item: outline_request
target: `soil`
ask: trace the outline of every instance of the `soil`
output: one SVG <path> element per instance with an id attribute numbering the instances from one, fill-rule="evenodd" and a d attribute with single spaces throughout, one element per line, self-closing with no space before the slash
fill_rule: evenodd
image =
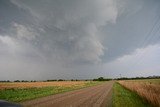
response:
<path id="1" fill-rule="evenodd" d="M 32 100 L 20 103 L 25 107 L 106 107 L 106 106 L 108 107 L 112 106 L 112 87 L 114 82 L 112 81 L 108 82 L 106 82 L 100 85 L 90 87 L 77 90 L 63 93 L 49 96 Z"/>

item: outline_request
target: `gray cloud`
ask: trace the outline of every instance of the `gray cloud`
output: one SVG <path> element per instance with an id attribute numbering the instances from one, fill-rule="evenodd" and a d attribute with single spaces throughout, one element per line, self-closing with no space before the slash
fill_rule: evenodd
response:
<path id="1" fill-rule="evenodd" d="M 96 33 L 100 26 L 106 25 L 109 22 L 115 23 L 118 12 L 118 11 L 116 7 L 116 2 L 111 0 L 89 1 L 91 0 L 85 1 L 77 1 L 73 0 L 65 2 L 59 1 L 40 1 L 36 2 L 30 1 L 14 1 L 12 0 L 12 2 L 21 8 L 29 10 L 32 14 L 32 15 L 36 17 L 36 21 L 41 24 L 39 25 L 44 31 L 44 33 L 40 35 L 43 36 L 45 35 L 46 40 L 43 39 L 43 43 L 41 43 L 45 49 L 51 50 L 54 51 L 54 50 L 59 51 L 58 54 L 63 53 L 62 57 L 66 56 L 73 60 L 78 61 L 96 63 L 100 61 L 101 61 L 100 56 L 103 55 L 104 46 L 102 45 L 101 41 Z M 57 52 L 51 52 L 55 54 Z"/>
<path id="2" fill-rule="evenodd" d="M 101 76 L 105 76 L 116 77 L 119 73 L 118 68 L 127 73 L 127 67 L 121 68 L 123 67 L 117 66 L 128 62 L 128 60 L 123 62 L 116 62 L 118 58 L 122 58 L 126 55 L 131 54 L 138 48 L 145 49 L 145 47 L 159 43 L 158 34 L 158 27 L 160 22 L 154 24 L 160 15 L 158 12 L 160 6 L 157 0 L 150 1 L 140 0 L 133 1 L 129 0 L 88 0 L 47 0 L 12 0 L 8 1 L 6 0 L 0 2 L 0 15 L 3 19 L 0 23 L 0 69 L 3 76 L 0 76 L 0 79 L 41 79 L 64 78 L 68 79 L 73 78 L 91 78 Z M 149 35 L 150 40 L 145 40 L 153 26 L 155 26 L 154 30 Z M 136 61 L 137 59 L 132 56 L 132 60 Z M 134 70 L 143 70 L 138 68 Z M 134 75 L 138 75 L 136 71 Z M 151 61 L 153 59 L 147 59 Z M 19 73 L 19 76 L 15 75 Z"/>
<path id="3" fill-rule="evenodd" d="M 126 54 L 131 54 L 134 50 L 138 48 L 142 48 L 147 46 L 151 44 L 155 44 L 159 43 L 158 35 L 159 33 L 159 27 L 160 21 L 159 19 L 160 15 L 159 11 L 160 7 L 160 2 L 157 0 L 152 1 L 146 0 L 148 1 L 143 0 L 139 0 L 133 1 L 129 0 L 125 0 L 124 4 L 126 5 L 120 10 L 122 11 L 120 16 L 117 17 L 117 23 L 116 23 L 113 25 L 111 24 L 101 28 L 100 33 L 101 34 L 104 41 L 104 46 L 108 46 L 108 50 L 104 51 L 105 55 L 103 56 L 104 62 L 111 61 Z"/>

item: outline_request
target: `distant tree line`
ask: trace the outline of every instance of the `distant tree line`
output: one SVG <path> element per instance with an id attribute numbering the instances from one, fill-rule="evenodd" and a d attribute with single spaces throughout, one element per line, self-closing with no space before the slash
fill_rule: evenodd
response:
<path id="1" fill-rule="evenodd" d="M 0 82 L 10 82 L 10 80 L 1 80 Z"/>
<path id="2" fill-rule="evenodd" d="M 45 82 L 58 81 L 81 81 L 83 80 L 73 79 L 69 80 L 61 79 L 56 79 L 58 80 L 54 79 L 52 80 L 47 80 L 43 82 Z"/>
<path id="3" fill-rule="evenodd" d="M 160 76 L 150 76 L 146 77 L 136 77 L 130 78 L 124 77 L 114 79 L 116 80 L 131 80 L 144 79 L 160 79 Z"/>
<path id="4" fill-rule="evenodd" d="M 102 81 L 117 80 L 129 80 L 144 79 L 160 79 L 160 76 L 149 76 L 147 77 L 137 77 L 129 78 L 125 77 L 117 78 L 114 79 L 101 77 L 93 79 L 79 80 L 81 79 L 69 79 L 71 80 L 60 79 L 46 80 L 42 81 L 45 82 L 60 81 Z M 38 82 L 35 80 L 29 80 L 31 81 L 27 80 L 16 80 L 12 81 L 8 80 L 0 80 L 0 82 Z"/>
<path id="5" fill-rule="evenodd" d="M 28 81 L 30 80 L 16 80 L 12 81 L 8 80 L 0 80 L 0 82 L 40 82 L 38 81 L 34 80 Z M 83 80 L 73 79 L 69 80 L 61 79 L 55 79 L 51 80 L 45 80 L 42 82 L 46 82 L 59 81 L 85 81 Z M 87 81 L 89 80 L 84 80 Z"/>
<path id="6" fill-rule="evenodd" d="M 36 82 L 36 80 L 30 80 L 32 81 L 24 80 L 16 80 L 12 81 L 8 80 L 0 80 L 0 82 Z"/>
<path id="7" fill-rule="evenodd" d="M 106 78 L 100 77 L 96 79 L 93 79 L 93 81 L 108 81 L 113 79 Z"/>
<path id="8" fill-rule="evenodd" d="M 30 80 L 32 81 L 26 80 L 16 80 L 13 82 L 36 82 L 36 80 Z"/>

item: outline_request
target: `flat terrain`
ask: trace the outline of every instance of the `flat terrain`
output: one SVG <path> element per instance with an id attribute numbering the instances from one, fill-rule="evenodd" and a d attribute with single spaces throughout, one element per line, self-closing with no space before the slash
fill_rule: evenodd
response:
<path id="1" fill-rule="evenodd" d="M 111 102 L 112 96 L 112 87 L 114 82 L 112 81 L 108 82 L 106 82 L 99 85 L 94 86 L 77 90 L 64 93 L 60 94 L 53 95 L 41 98 L 36 99 L 34 100 L 28 101 L 21 103 L 23 106 L 28 107 L 102 107 L 111 106 L 112 100 Z"/>
<path id="2" fill-rule="evenodd" d="M 152 105 L 145 100 L 145 99 L 141 97 L 136 93 L 128 89 L 127 89 L 118 83 L 116 82 L 113 86 L 113 94 L 112 103 L 113 101 L 112 107 L 152 107 Z"/>
<path id="3" fill-rule="evenodd" d="M 9 101 L 14 102 L 20 102 L 24 101 L 38 98 L 42 97 L 56 94 L 61 93 L 67 92 L 68 91 L 72 91 L 78 89 L 84 88 L 96 85 L 104 83 L 105 82 L 91 81 L 56 81 L 52 82 L 33 82 L 35 83 L 29 82 L 16 82 L 0 83 L 0 99 Z"/>
<path id="4" fill-rule="evenodd" d="M 4 89 L 19 88 L 29 88 L 38 87 L 36 88 L 42 87 L 57 86 L 61 86 L 66 87 L 74 85 L 82 85 L 86 83 L 86 81 L 56 81 L 52 82 L 10 82 L 6 83 L 8 82 L 4 83 L 2 83 L 4 82 L 0 83 L 0 89 Z"/>
<path id="5" fill-rule="evenodd" d="M 126 88 L 136 93 L 140 96 L 146 100 L 154 106 L 156 107 L 160 107 L 160 99 L 159 101 L 160 97 L 160 79 L 144 79 L 142 80 L 133 80 L 119 81 L 120 84 Z"/>

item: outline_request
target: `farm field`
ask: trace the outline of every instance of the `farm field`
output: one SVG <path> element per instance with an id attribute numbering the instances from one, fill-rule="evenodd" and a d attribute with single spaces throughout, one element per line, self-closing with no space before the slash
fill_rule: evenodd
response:
<path id="1" fill-rule="evenodd" d="M 87 83 L 88 82 L 82 81 L 55 81 L 51 82 L 1 82 L 0 85 L 0 89 L 4 89 L 19 88 L 30 88 L 37 87 L 38 88 L 42 87 L 57 86 L 61 86 L 66 87 L 74 85 L 83 85 Z"/>
<path id="2" fill-rule="evenodd" d="M 131 80 L 119 81 L 120 84 L 131 91 L 136 93 L 144 99 L 146 100 L 154 106 L 160 106 L 160 99 L 159 101 L 160 97 L 160 79 L 145 79 L 147 80 L 143 79 L 145 80 Z"/>
<path id="3" fill-rule="evenodd" d="M 48 96 L 45 97 L 32 100 L 23 102 L 21 104 L 25 107 L 107 107 L 105 106 L 110 107 L 112 102 L 111 100 L 112 96 L 112 87 L 114 83 L 113 81 L 108 81 L 110 82 L 103 82 L 103 84 L 98 85 L 81 89 L 68 92 L 54 95 Z"/>
<path id="4" fill-rule="evenodd" d="M 16 102 L 20 102 L 21 101 L 33 99 L 50 95 L 54 94 L 61 93 L 69 91 L 74 90 L 91 86 L 97 85 L 103 83 L 101 82 L 83 81 L 63 81 L 61 82 L 18 82 L 4 83 L 0 83 L 0 99 Z"/>
<path id="5" fill-rule="evenodd" d="M 32 106 L 34 107 L 34 105 L 41 106 L 47 105 L 47 107 L 50 107 L 50 105 L 59 106 L 59 105 L 63 106 L 66 105 L 71 106 L 69 105 L 74 105 L 75 107 L 80 105 L 83 106 L 91 106 L 95 105 L 99 107 L 102 105 L 105 107 L 107 104 L 111 105 L 111 103 L 113 107 L 129 107 L 127 106 L 134 107 L 159 107 L 160 85 L 160 79 L 144 79 L 140 80 L 130 80 L 110 81 L 106 82 L 90 81 L 65 81 L 43 82 L 9 82 L 4 83 L 4 82 L 0 83 L 0 99 L 1 99 L 22 104 L 24 106 Z"/>
<path id="6" fill-rule="evenodd" d="M 115 83 L 113 87 L 113 96 L 112 101 L 113 99 L 112 104 L 113 102 L 113 107 L 152 107 L 152 105 L 150 104 L 145 100 L 138 95 L 136 93 L 129 90 L 125 88 L 118 83 Z"/>

